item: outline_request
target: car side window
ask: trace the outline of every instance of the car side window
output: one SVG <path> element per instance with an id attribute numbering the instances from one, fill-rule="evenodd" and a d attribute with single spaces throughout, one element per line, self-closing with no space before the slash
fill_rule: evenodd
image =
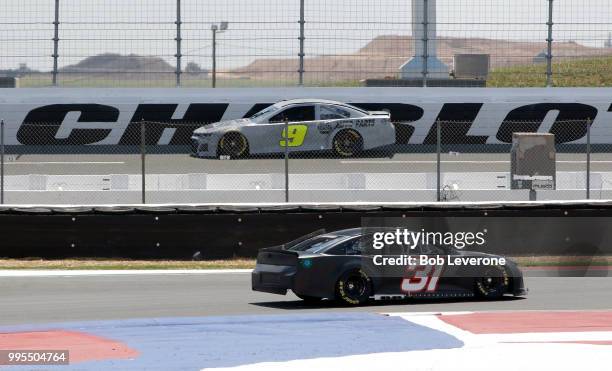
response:
<path id="1" fill-rule="evenodd" d="M 340 107 L 328 105 L 320 105 L 320 119 L 323 120 L 341 119 L 346 118 L 350 118 L 351 114 L 350 112 Z"/>
<path id="2" fill-rule="evenodd" d="M 360 242 L 361 242 L 359 238 L 357 238 L 353 240 L 346 243 L 345 252 L 346 255 L 362 255 L 362 246 Z"/>
<path id="3" fill-rule="evenodd" d="M 342 243 L 328 250 L 326 253 L 332 255 L 361 255 L 362 251 L 361 252 L 360 238 L 356 238 Z"/>
<path id="4" fill-rule="evenodd" d="M 270 118 L 269 121 L 271 123 L 276 123 L 285 122 L 286 119 L 288 122 L 292 122 L 315 121 L 315 107 L 312 105 L 301 106 L 291 107 L 284 110 Z"/>

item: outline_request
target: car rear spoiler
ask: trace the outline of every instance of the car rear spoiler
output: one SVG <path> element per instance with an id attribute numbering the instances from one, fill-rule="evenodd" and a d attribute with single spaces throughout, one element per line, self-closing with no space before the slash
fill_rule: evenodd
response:
<path id="1" fill-rule="evenodd" d="M 384 111 L 369 111 L 369 114 L 372 116 L 385 116 L 390 117 L 390 112 Z"/>
<path id="2" fill-rule="evenodd" d="M 258 257 L 259 259 L 259 254 L 264 253 L 277 253 L 283 255 L 299 256 L 299 253 L 295 251 L 284 250 L 282 247 L 284 245 L 279 245 L 277 246 L 269 247 L 265 248 L 261 248 L 258 253 Z"/>

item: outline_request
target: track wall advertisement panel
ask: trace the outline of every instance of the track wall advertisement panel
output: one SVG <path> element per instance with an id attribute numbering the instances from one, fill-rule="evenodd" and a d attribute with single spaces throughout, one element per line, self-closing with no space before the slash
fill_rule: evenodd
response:
<path id="1" fill-rule="evenodd" d="M 89 146 L 119 146 L 132 147 L 140 144 L 138 132 L 140 121 L 156 123 L 146 135 L 148 145 L 179 150 L 189 145 L 192 131 L 209 123 L 248 117 L 274 103 L 287 99 L 301 98 L 328 99 L 353 104 L 367 110 L 385 110 L 391 112 L 391 120 L 396 124 L 396 143 L 407 151 L 416 151 L 424 145 L 433 145 L 436 141 L 436 120 L 457 122 L 450 128 L 442 128 L 441 138 L 443 144 L 468 146 L 476 152 L 510 144 L 512 132 L 547 132 L 555 134 L 557 143 L 582 144 L 586 142 L 586 125 L 571 125 L 567 122 L 591 122 L 591 144 L 612 144 L 612 89 L 605 88 L 503 89 L 467 88 L 303 88 L 229 89 L 86 89 L 42 88 L 38 89 L 3 89 L 0 93 L 0 117 L 6 124 L 5 144 L 11 146 L 67 146 L 67 151 L 78 152 Z"/>

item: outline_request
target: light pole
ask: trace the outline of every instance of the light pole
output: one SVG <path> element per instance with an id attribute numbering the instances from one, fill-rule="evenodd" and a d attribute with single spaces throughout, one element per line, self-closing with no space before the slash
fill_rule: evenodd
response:
<path id="1" fill-rule="evenodd" d="M 216 88 L 216 39 L 217 33 L 221 33 L 228 29 L 228 22 L 220 22 L 220 24 L 214 24 L 211 26 L 212 36 L 212 88 Z"/>

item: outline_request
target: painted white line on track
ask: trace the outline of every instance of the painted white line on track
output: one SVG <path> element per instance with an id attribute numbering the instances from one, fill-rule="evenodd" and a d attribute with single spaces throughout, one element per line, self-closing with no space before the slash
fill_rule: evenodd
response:
<path id="1" fill-rule="evenodd" d="M 374 160 L 370 161 L 364 160 L 359 160 L 355 161 L 341 161 L 342 164 L 435 164 L 438 162 L 434 160 L 391 160 L 387 161 L 383 160 Z M 509 164 L 511 161 L 503 160 L 442 160 L 441 163 L 452 164 Z M 574 164 L 586 164 L 586 161 L 574 160 L 558 160 L 557 163 Z M 612 160 L 601 160 L 599 161 L 591 161 L 591 164 L 612 164 Z"/>
<path id="2" fill-rule="evenodd" d="M 271 361 L 224 368 L 215 368 L 214 371 L 236 371 L 333 370 L 350 369 L 354 371 L 386 370 L 391 371 L 454 371 L 458 370 L 473 371 L 557 370 L 572 371 L 578 369 L 607 371 L 612 360 L 612 354 L 606 346 L 587 344 L 571 343 L 586 341 L 609 341 L 612 332 L 531 333 L 513 334 L 473 334 L 453 326 L 440 320 L 438 315 L 462 314 L 460 312 L 430 312 L 430 314 L 414 313 L 400 313 L 399 316 L 410 322 L 439 331 L 455 337 L 463 342 L 463 346 L 449 349 L 436 349 L 434 344 L 430 350 L 417 350 L 388 353 L 378 353 L 360 354 L 336 357 L 324 357 L 292 360 L 288 361 Z M 427 340 L 406 338 L 406 342 L 419 342 Z M 347 331 L 346 337 L 355 336 L 352 332 Z"/>
<path id="3" fill-rule="evenodd" d="M 54 277 L 77 276 L 102 276 L 125 275 L 195 275 L 218 274 L 242 274 L 251 273 L 252 269 L 171 269 L 131 270 L 127 269 L 123 270 L 58 270 L 30 270 L 26 269 L 20 270 L 0 270 L 0 277 Z"/>
<path id="4" fill-rule="evenodd" d="M 8 161 L 10 162 L 5 162 L 5 165 L 122 165 L 126 163 L 122 161 L 46 161 L 34 162 L 30 161 L 24 162 L 18 161 L 12 162 Z"/>
<path id="5" fill-rule="evenodd" d="M 411 317 L 412 316 L 425 316 L 448 315 L 462 315 L 471 314 L 475 311 L 424 311 L 422 312 L 398 312 L 380 313 L 387 316 Z M 486 311 L 478 311 L 478 313 L 488 312 Z M 497 312 L 499 311 L 493 310 L 492 312 Z"/>

